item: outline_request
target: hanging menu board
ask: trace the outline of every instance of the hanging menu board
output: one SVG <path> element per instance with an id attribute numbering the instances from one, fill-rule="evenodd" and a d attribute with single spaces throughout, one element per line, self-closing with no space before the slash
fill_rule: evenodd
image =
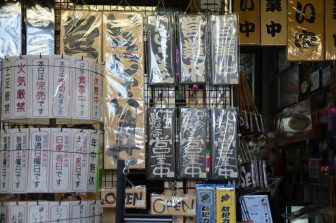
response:
<path id="1" fill-rule="evenodd" d="M 178 37 L 179 62 L 180 83 L 184 84 L 201 83 L 205 83 L 206 81 L 207 66 L 206 61 L 206 48 L 207 20 L 205 15 L 178 15 L 177 20 L 178 20 L 177 24 L 178 30 L 177 29 Z"/>
<path id="2" fill-rule="evenodd" d="M 27 51 L 27 55 L 40 55 L 38 54 L 46 55 L 50 55 L 54 54 L 55 50 L 55 18 L 53 4 L 53 0 L 31 0 L 26 2 L 26 33 Z"/>
<path id="3" fill-rule="evenodd" d="M 325 53 L 324 46 L 324 1 L 296 0 L 288 0 L 288 41 L 287 54 L 288 60 L 297 61 L 317 61 L 324 60 Z"/>
<path id="4" fill-rule="evenodd" d="M 287 45 L 287 0 L 262 0 L 261 3 L 261 45 Z"/>
<path id="5" fill-rule="evenodd" d="M 153 16 L 148 16 L 147 21 L 148 23 L 147 28 L 148 44 L 147 42 L 148 50 L 148 57 L 149 79 L 149 83 L 153 85 L 174 84 L 175 82 L 175 48 L 174 44 L 175 38 L 174 21 L 174 17 L 170 15 L 157 15 Z"/>
<path id="6" fill-rule="evenodd" d="M 102 12 L 86 11 L 62 11 L 61 17 L 60 38 L 61 38 L 60 51 L 61 54 L 70 55 L 80 57 L 82 56 L 90 58 L 97 59 L 101 62 L 102 56 L 101 48 L 102 22 Z"/>
<path id="7" fill-rule="evenodd" d="M 149 135 L 148 150 L 148 162 L 147 175 L 149 179 L 161 180 L 174 179 L 175 175 L 175 109 L 165 108 L 148 108 L 148 131 Z"/>
<path id="8" fill-rule="evenodd" d="M 330 28 L 332 27 L 336 27 L 336 4 L 335 0 L 325 0 L 325 12 L 324 10 L 325 16 L 325 42 L 326 55 L 325 59 L 328 60 L 336 60 L 336 33 L 335 28 Z"/>
<path id="9" fill-rule="evenodd" d="M 206 178 L 206 151 L 207 135 L 208 117 L 208 113 L 207 109 L 191 108 L 181 108 L 180 113 L 180 145 L 179 158 L 180 178 L 191 178 L 195 179 L 200 178 Z"/>
<path id="10" fill-rule="evenodd" d="M 234 11 L 238 14 L 239 20 L 239 43 L 243 45 L 260 45 L 261 40 L 260 33 L 260 0 L 234 0 Z"/>
<path id="11" fill-rule="evenodd" d="M 211 109 L 211 124 L 212 128 L 211 130 L 212 158 L 212 177 L 222 179 L 230 179 L 238 177 L 238 167 L 236 154 L 237 144 L 237 112 L 227 109 Z"/>

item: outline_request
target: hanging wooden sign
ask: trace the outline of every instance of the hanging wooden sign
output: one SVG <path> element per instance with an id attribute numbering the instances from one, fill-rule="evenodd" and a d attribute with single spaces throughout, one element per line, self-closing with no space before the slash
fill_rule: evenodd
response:
<path id="1" fill-rule="evenodd" d="M 151 205 L 150 210 L 151 214 L 156 215 L 164 215 L 185 216 L 195 216 L 196 212 L 196 196 L 194 195 L 185 194 L 179 190 L 175 191 L 166 190 L 164 193 L 160 195 L 154 194 L 151 195 Z"/>
<path id="2" fill-rule="evenodd" d="M 260 35 L 260 0 L 234 0 L 234 10 L 237 14 L 238 12 L 239 22 L 239 43 L 242 45 L 260 45 L 261 38 Z"/>
<path id="3" fill-rule="evenodd" d="M 225 222 L 230 223 L 235 223 L 236 221 L 236 205 L 235 190 L 234 186 L 227 186 L 223 187 L 220 187 L 216 188 L 216 222 L 219 223 Z"/>
<path id="4" fill-rule="evenodd" d="M 226 179 L 238 178 L 238 167 L 236 154 L 237 144 L 237 112 L 232 110 L 224 109 L 211 109 L 211 125 L 212 127 L 211 132 L 212 158 L 212 174 L 213 178 Z"/>
<path id="5" fill-rule="evenodd" d="M 317 61 L 324 60 L 325 53 L 324 48 L 324 1 L 296 0 L 288 0 L 288 43 L 287 54 L 288 60 L 297 61 Z"/>
<path id="6" fill-rule="evenodd" d="M 125 208 L 140 209 L 146 209 L 146 187 L 142 186 L 137 186 L 139 187 L 130 188 L 126 188 L 125 195 Z M 101 193 L 101 197 L 103 201 L 103 207 L 106 208 L 115 208 L 116 206 L 116 192 L 117 194 L 116 188 L 110 188 L 112 189 L 104 188 Z"/>
<path id="7" fill-rule="evenodd" d="M 287 45 L 287 0 L 261 0 L 261 45 Z"/>
<path id="8" fill-rule="evenodd" d="M 336 60 L 336 28 L 335 30 L 336 24 L 336 1 L 334 0 L 325 0 L 325 12 L 324 10 L 325 16 L 325 38 L 326 44 L 325 42 L 326 52 L 326 60 Z"/>
<path id="9" fill-rule="evenodd" d="M 207 135 L 208 117 L 208 113 L 207 109 L 193 108 L 181 108 L 180 117 L 180 153 L 179 157 L 180 173 L 180 178 L 191 178 L 195 179 L 200 178 L 206 178 L 206 149 Z"/>
<path id="10" fill-rule="evenodd" d="M 163 180 L 167 179 L 171 179 L 175 177 L 175 109 L 165 108 L 149 108 L 148 111 L 148 126 L 149 136 L 148 149 L 149 157 L 148 162 L 147 175 L 149 179 Z"/>

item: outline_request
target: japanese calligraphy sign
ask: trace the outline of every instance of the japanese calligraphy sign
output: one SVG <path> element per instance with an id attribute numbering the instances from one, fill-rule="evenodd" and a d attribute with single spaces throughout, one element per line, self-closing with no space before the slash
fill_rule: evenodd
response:
<path id="1" fill-rule="evenodd" d="M 212 125 L 211 134 L 212 162 L 212 176 L 216 178 L 226 179 L 238 177 L 238 167 L 236 154 L 237 144 L 237 112 L 227 109 L 211 109 L 211 127 Z"/>
<path id="2" fill-rule="evenodd" d="M 235 223 L 236 221 L 236 206 L 235 191 L 234 186 L 229 186 L 225 187 L 220 187 L 216 188 L 216 222 L 219 223 L 226 222 L 231 223 Z"/>
<path id="3" fill-rule="evenodd" d="M 178 15 L 177 20 L 178 33 L 179 67 L 180 83 L 184 84 L 201 83 L 205 83 L 206 79 L 207 68 L 206 59 L 206 48 L 207 20 L 205 15 Z"/>
<path id="4" fill-rule="evenodd" d="M 1 59 L 7 56 L 20 56 L 22 49 L 22 43 L 21 38 L 22 28 L 21 5 L 19 1 L 15 3 L 8 3 L 0 7 L 0 57 Z"/>
<path id="5" fill-rule="evenodd" d="M 147 175 L 149 179 L 163 180 L 170 179 L 174 179 L 175 175 L 175 110 L 168 108 L 149 108 L 148 111 L 148 128 L 149 136 L 148 149 L 149 155 L 148 162 Z"/>
<path id="6" fill-rule="evenodd" d="M 239 43 L 243 45 L 260 45 L 261 40 L 260 33 L 260 1 L 262 0 L 234 0 L 234 10 L 237 14 L 238 12 L 239 22 Z"/>
<path id="7" fill-rule="evenodd" d="M 30 102 L 30 97 L 28 89 L 29 84 L 30 85 L 31 81 L 30 77 L 28 75 L 29 70 L 31 69 L 28 65 L 28 58 L 26 57 L 18 58 L 20 57 L 15 57 L 13 58 L 14 62 L 13 61 L 14 69 L 14 82 L 12 82 L 12 84 L 14 91 L 13 97 L 14 99 L 12 104 L 13 108 L 14 117 L 17 118 L 24 118 L 28 116 L 28 107 L 31 103 Z"/>
<path id="8" fill-rule="evenodd" d="M 71 188 L 71 171 L 72 155 L 72 146 L 70 136 L 71 138 L 71 129 L 51 129 L 51 150 L 54 151 L 50 154 L 51 158 L 51 169 L 50 167 L 51 174 L 50 178 L 51 180 L 49 183 L 50 187 L 50 191 L 55 193 L 62 192 L 68 192 Z"/>
<path id="9" fill-rule="evenodd" d="M 49 216 L 50 222 L 61 222 L 68 223 L 70 218 L 70 213 L 69 202 L 49 202 Z"/>
<path id="10" fill-rule="evenodd" d="M 97 192 L 100 178 L 99 180 L 99 167 L 100 169 L 99 163 L 101 148 L 101 132 L 99 131 L 91 131 L 90 134 L 89 148 L 88 161 L 88 172 L 87 187 L 87 191 L 90 192 Z"/>
<path id="11" fill-rule="evenodd" d="M 72 164 L 75 166 L 72 169 L 71 177 L 72 181 L 72 191 L 81 192 L 85 192 L 87 187 L 87 182 L 88 160 L 89 155 L 90 135 L 90 131 L 88 130 L 73 129 L 72 131 L 73 145 L 73 155 Z"/>
<path id="12" fill-rule="evenodd" d="M 74 113 L 77 118 L 84 118 L 84 119 L 89 117 L 89 111 L 90 101 L 88 100 L 89 92 L 89 84 L 90 80 L 89 71 L 89 63 L 88 61 L 80 60 L 76 60 L 75 63 L 76 63 L 75 80 L 73 83 L 74 85 L 75 93 L 74 91 L 75 100 Z"/>
<path id="13" fill-rule="evenodd" d="M 105 101 L 104 106 L 105 140 L 105 144 L 104 163 L 105 169 L 116 169 L 118 159 L 126 160 L 128 163 L 130 168 L 135 169 L 145 169 L 145 123 L 144 102 L 131 99 L 125 100 L 120 99 L 118 100 Z"/>
<path id="14" fill-rule="evenodd" d="M 50 154 L 51 156 L 50 149 L 50 129 L 44 128 L 38 129 L 32 128 L 30 131 L 30 145 L 29 156 L 28 179 L 28 191 L 32 193 L 44 193 L 48 192 L 49 172 Z"/>
<path id="15" fill-rule="evenodd" d="M 70 202 L 70 214 L 71 222 L 74 223 L 78 223 L 87 222 L 88 212 L 87 201 L 72 201 L 74 202 Z"/>
<path id="16" fill-rule="evenodd" d="M 8 216 L 8 209 L 7 207 L 3 202 L 0 206 L 0 222 L 4 222 L 3 223 L 7 222 L 8 218 L 7 220 Z"/>
<path id="17" fill-rule="evenodd" d="M 103 209 L 102 211 L 102 206 L 99 202 L 95 201 L 87 201 L 88 211 L 88 217 L 89 215 L 88 222 L 91 223 L 100 223 L 101 221 L 102 215 Z"/>
<path id="18" fill-rule="evenodd" d="M 27 55 L 36 55 L 40 54 L 45 55 L 49 55 L 54 54 L 55 48 L 55 22 L 55 18 L 52 0 L 35 0 L 33 1 L 28 1 L 26 4 L 27 9 L 26 12 L 26 27 L 27 49 Z"/>
<path id="19" fill-rule="evenodd" d="M 91 85 L 90 83 L 91 89 L 91 100 L 91 118 L 94 120 L 101 122 L 102 120 L 102 115 L 101 106 L 103 94 L 103 68 L 100 64 L 92 62 L 90 70 L 91 72 Z"/>
<path id="20" fill-rule="evenodd" d="M 144 75 L 143 42 L 143 22 L 142 15 L 134 12 L 130 13 L 124 12 L 104 12 L 104 21 L 103 28 L 104 32 L 103 45 L 104 53 L 106 64 L 106 75 L 105 98 L 113 99 L 120 98 L 124 99 L 131 98 L 137 100 L 143 100 L 144 95 L 143 90 L 144 81 L 143 79 Z"/>
<path id="21" fill-rule="evenodd" d="M 24 223 L 27 222 L 27 217 L 28 219 L 27 212 L 27 202 L 9 202 L 7 203 L 8 211 L 8 217 L 7 222 L 12 223 L 16 223 L 20 222 Z"/>
<path id="22" fill-rule="evenodd" d="M 238 66 L 239 62 L 238 51 L 238 22 L 236 14 L 228 14 L 226 15 L 213 15 L 210 17 L 211 23 L 211 49 L 212 53 L 211 64 L 211 80 L 213 85 L 238 84 L 239 82 L 239 73 Z"/>
<path id="23" fill-rule="evenodd" d="M 206 154 L 207 132 L 208 121 L 209 117 L 207 109 L 193 108 L 181 108 L 180 113 L 180 148 L 179 155 L 180 177 L 183 178 L 206 178 Z"/>
<path id="24" fill-rule="evenodd" d="M 95 59 L 99 59 L 100 62 L 102 58 L 101 46 L 102 24 L 102 12 L 84 11 L 62 11 L 61 16 L 60 39 L 61 37 L 60 52 L 63 54 L 76 56 L 80 57 L 82 56 Z"/>
<path id="25" fill-rule="evenodd" d="M 196 185 L 196 199 L 197 203 L 196 208 L 197 222 L 209 222 L 207 223 L 215 222 L 215 194 L 215 187 L 210 185 Z"/>
<path id="26" fill-rule="evenodd" d="M 287 0 L 261 0 L 261 45 L 287 45 Z"/>
<path id="27" fill-rule="evenodd" d="M 336 1 L 334 0 L 325 0 L 325 12 L 324 10 L 325 16 L 325 42 L 326 55 L 325 59 L 328 60 L 336 60 L 336 30 L 330 27 L 336 27 Z"/>
<path id="28" fill-rule="evenodd" d="M 311 60 L 318 61 L 324 59 L 324 15 L 323 17 L 324 9 L 324 1 L 298 0 L 299 1 L 289 0 L 288 3 L 288 43 L 287 54 L 288 60 L 300 61 Z"/>
<path id="29" fill-rule="evenodd" d="M 151 214 L 156 215 L 163 215 L 186 216 L 195 216 L 196 214 L 196 197 L 195 195 L 185 194 L 178 189 L 176 193 L 172 191 L 166 190 L 163 194 L 159 195 L 155 194 L 151 194 L 150 203 L 151 201 L 150 212 Z"/>
<path id="30" fill-rule="evenodd" d="M 11 89 L 13 85 L 11 83 L 16 81 L 12 78 L 14 78 L 11 74 L 11 68 L 13 64 L 12 60 L 7 59 L 2 61 L 2 68 L 1 72 L 2 76 L 2 98 L 1 102 L 2 104 L 1 113 L 2 119 L 7 119 L 11 116 L 12 110 L 12 102 L 13 98 L 12 94 L 14 93 Z"/>
<path id="31" fill-rule="evenodd" d="M 146 187 L 142 186 L 137 186 L 133 188 L 126 188 L 125 197 L 125 208 L 136 209 L 146 209 Z M 104 202 L 103 205 L 104 208 L 115 208 L 116 206 L 116 188 L 105 188 L 103 189 L 102 190 L 101 197 Z"/>
<path id="32" fill-rule="evenodd" d="M 28 202 L 27 206 L 28 214 L 28 222 L 32 223 L 36 223 L 47 222 L 49 219 L 48 211 L 49 209 L 49 202 L 44 201 L 42 202 Z"/>
<path id="33" fill-rule="evenodd" d="M 27 179 L 28 161 L 29 135 L 29 129 L 10 129 L 11 137 L 11 161 L 10 159 L 12 173 L 11 192 L 15 194 L 24 193 L 27 191 Z"/>
<path id="34" fill-rule="evenodd" d="M 149 83 L 153 85 L 158 84 L 174 84 L 175 80 L 175 53 L 174 44 L 175 38 L 174 23 L 173 16 L 169 15 L 157 15 L 153 16 L 147 16 L 148 22 L 147 30 L 148 40 L 148 56 L 149 78 Z"/>
<path id="35" fill-rule="evenodd" d="M 10 144 L 11 139 L 9 130 L 3 130 L 2 132 L 1 130 L 0 141 L 1 139 L 0 146 L 0 163 L 1 167 L 0 176 L 0 193 L 9 193 L 11 188 L 11 179 L 12 175 L 10 166 L 10 162 L 12 154 L 11 149 L 11 142 Z"/>

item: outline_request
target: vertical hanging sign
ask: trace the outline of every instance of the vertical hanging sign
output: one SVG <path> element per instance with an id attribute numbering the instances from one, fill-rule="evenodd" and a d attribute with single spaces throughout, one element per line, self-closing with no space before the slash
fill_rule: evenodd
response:
<path id="1" fill-rule="evenodd" d="M 61 222 L 68 223 L 70 218 L 70 213 L 69 202 L 49 202 L 49 217 L 50 222 Z"/>
<path id="2" fill-rule="evenodd" d="M 51 153 L 51 168 L 50 187 L 50 191 L 57 193 L 58 192 L 68 192 L 71 187 L 70 181 L 71 159 L 72 155 L 71 134 L 71 129 L 52 129 L 51 148 L 52 152 Z"/>
<path id="3" fill-rule="evenodd" d="M 10 160 L 12 152 L 9 150 L 11 150 L 11 146 L 10 144 L 11 138 L 9 130 L 5 130 L 1 131 L 1 135 L 0 140 L 1 138 L 0 147 L 0 167 L 1 165 L 0 172 L 0 193 L 9 193 L 11 188 L 10 184 L 12 175 L 10 165 Z"/>
<path id="4" fill-rule="evenodd" d="M 50 158 L 49 155 L 51 154 L 50 149 L 50 129 L 45 128 L 37 129 L 34 128 L 30 130 L 30 141 L 31 139 L 29 154 L 29 160 L 28 183 L 28 188 L 29 192 L 34 193 L 44 193 L 48 192 L 49 172 L 49 162 Z"/>
<path id="5" fill-rule="evenodd" d="M 239 16 L 239 40 L 240 44 L 245 45 L 260 45 L 261 38 L 260 35 L 260 0 L 234 0 L 234 10 Z"/>
<path id="6" fill-rule="evenodd" d="M 2 76 L 2 98 L 1 119 L 3 120 L 8 119 L 6 120 L 10 119 L 11 114 L 12 110 L 11 105 L 13 96 L 11 93 L 12 82 L 16 82 L 15 81 L 12 77 L 11 73 L 12 67 L 12 59 L 5 59 L 4 61 L 3 59 Z"/>
<path id="7" fill-rule="evenodd" d="M 87 201 L 72 201 L 74 202 L 70 202 L 70 214 L 72 221 L 72 223 L 79 223 L 86 222 L 88 214 L 87 205 Z"/>
<path id="8" fill-rule="evenodd" d="M 31 86 L 30 81 L 28 76 L 28 72 L 29 68 L 28 59 L 23 57 L 22 58 L 16 57 L 14 60 L 15 72 L 13 85 L 14 92 L 15 92 L 13 104 L 11 104 L 15 107 L 13 109 L 14 117 L 17 118 L 25 118 L 28 116 L 28 112 L 30 104 L 28 92 L 28 86 Z"/>
<path id="9" fill-rule="evenodd" d="M 36 201 L 38 202 L 28 202 L 28 222 L 31 223 L 36 223 L 47 222 L 49 219 L 48 214 L 49 203 L 45 201 L 44 202 L 40 202 Z"/>
<path id="10" fill-rule="evenodd" d="M 100 148 L 100 131 L 93 131 L 95 130 L 91 131 L 90 137 L 89 148 L 90 148 L 88 156 L 88 176 L 87 183 L 88 181 L 87 190 L 89 192 L 95 192 L 97 191 L 98 171 L 99 167 L 98 166 L 98 157 L 100 156 L 99 152 Z"/>
<path id="11" fill-rule="evenodd" d="M 150 108 L 148 111 L 148 122 L 149 140 L 148 144 L 149 154 L 147 174 L 150 179 L 155 179 L 159 180 L 171 179 L 175 177 L 175 117 L 175 113 L 174 109 L 166 108 Z"/>
<path id="12" fill-rule="evenodd" d="M 11 149 L 14 150 L 10 153 L 12 154 L 11 161 L 12 166 L 11 168 L 13 172 L 12 175 L 12 193 L 15 194 L 23 193 L 27 192 L 27 179 L 28 159 L 29 137 L 29 129 L 11 129 L 12 140 L 11 141 Z"/>
<path id="13" fill-rule="evenodd" d="M 23 223 L 27 222 L 27 202 L 8 202 L 8 222 L 11 223 Z"/>
<path id="14" fill-rule="evenodd" d="M 237 132 L 237 112 L 226 109 L 212 109 L 211 118 L 211 123 L 212 129 L 211 133 L 212 157 L 212 174 L 213 178 L 226 179 L 238 178 L 238 167 L 236 154 L 237 144 L 236 140 Z"/>
<path id="15" fill-rule="evenodd" d="M 224 186 L 226 187 L 222 187 L 216 188 L 216 222 L 219 223 L 225 222 L 228 223 L 235 223 L 236 221 L 236 207 L 235 190 L 234 186 Z"/>
<path id="16" fill-rule="evenodd" d="M 92 101 L 91 110 L 91 119 L 99 121 L 101 121 L 101 100 L 103 91 L 102 86 L 103 88 L 103 78 L 102 67 L 100 64 L 92 62 L 90 70 L 91 70 L 91 78 L 92 76 L 91 83 L 91 97 Z"/>
<path id="17" fill-rule="evenodd" d="M 325 32 L 326 50 L 326 60 L 336 60 L 336 28 L 335 30 L 336 24 L 336 0 L 325 0 L 325 27 L 329 28 L 325 28 Z"/>
<path id="18" fill-rule="evenodd" d="M 288 0 L 288 43 L 287 54 L 288 60 L 295 61 L 305 61 L 310 60 L 319 61 L 324 59 L 324 1 L 298 0 Z"/>
<path id="19" fill-rule="evenodd" d="M 208 111 L 205 109 L 199 109 L 181 108 L 180 135 L 180 155 L 179 159 L 180 171 L 180 178 L 206 178 L 206 153 L 207 137 L 208 115 Z"/>
<path id="20" fill-rule="evenodd" d="M 209 222 L 207 223 L 215 222 L 215 187 L 211 185 L 196 185 L 196 198 L 197 204 L 196 208 L 197 218 L 197 222 Z"/>
<path id="21" fill-rule="evenodd" d="M 90 107 L 89 95 L 90 91 L 89 86 L 88 86 L 90 81 L 89 70 L 89 62 L 85 60 L 76 60 L 75 62 L 76 66 L 75 75 L 75 81 L 72 83 L 74 84 L 73 88 L 75 91 L 74 95 L 75 97 L 74 114 L 75 118 L 78 119 L 89 119 L 90 117 L 89 111 Z"/>
<path id="22" fill-rule="evenodd" d="M 287 45 L 287 0 L 261 0 L 261 45 Z"/>

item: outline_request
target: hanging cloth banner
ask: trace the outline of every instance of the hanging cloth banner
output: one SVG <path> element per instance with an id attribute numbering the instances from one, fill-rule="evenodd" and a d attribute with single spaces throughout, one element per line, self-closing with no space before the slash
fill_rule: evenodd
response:
<path id="1" fill-rule="evenodd" d="M 230 223 L 235 223 L 236 221 L 236 201 L 235 190 L 234 185 L 228 185 L 230 186 L 217 187 L 216 190 L 216 217 L 217 215 L 216 222 L 219 223 L 225 222 Z"/>
<path id="2" fill-rule="evenodd" d="M 149 84 L 156 85 L 175 84 L 175 43 L 174 45 L 175 37 L 175 26 L 174 17 L 171 15 L 156 15 L 154 16 L 148 16 L 147 21 L 147 31 L 148 41 L 147 45 L 148 47 L 148 57 L 149 79 Z"/>
<path id="3" fill-rule="evenodd" d="M 212 177 L 219 179 L 228 179 L 237 178 L 238 176 L 237 151 L 237 112 L 227 109 L 211 109 L 211 124 L 212 128 L 211 135 L 212 161 Z"/>
<path id="4" fill-rule="evenodd" d="M 206 178 L 206 154 L 207 134 L 208 118 L 209 120 L 208 109 L 192 108 L 181 108 L 180 113 L 180 153 L 179 158 L 180 178 L 186 178 L 197 179 Z"/>
<path id="5" fill-rule="evenodd" d="M 22 27 L 21 2 L 17 2 L 15 3 L 1 3 L 0 6 L 0 59 L 2 59 L 6 56 L 19 56 L 22 52 L 22 39 L 21 41 L 22 33 Z"/>
<path id="6" fill-rule="evenodd" d="M 206 81 L 207 66 L 206 61 L 206 47 L 207 24 L 207 20 L 205 15 L 178 15 L 177 19 L 178 21 L 177 28 L 178 26 L 178 31 L 179 67 L 180 83 L 185 84 L 201 83 L 205 83 Z"/>
<path id="7" fill-rule="evenodd" d="M 215 222 L 215 217 L 216 219 L 215 212 L 216 205 L 215 198 L 215 187 L 211 185 L 195 185 L 196 191 L 196 200 L 197 206 L 196 208 L 197 222 Z"/>
<path id="8" fill-rule="evenodd" d="M 267 0 L 269 1 L 262 0 L 261 3 L 261 45 L 287 45 L 287 0 Z"/>
<path id="9" fill-rule="evenodd" d="M 288 0 L 288 41 L 287 54 L 288 60 L 293 61 L 319 61 L 324 60 L 325 53 L 324 48 L 324 1 L 296 0 Z"/>
<path id="10" fill-rule="evenodd" d="M 210 17 L 211 23 L 211 48 L 212 52 L 211 65 L 211 75 L 212 84 L 214 85 L 239 84 L 239 76 L 238 67 L 239 63 L 238 50 L 238 23 L 236 14 L 228 14 L 226 15 L 213 15 Z"/>
<path id="11" fill-rule="evenodd" d="M 336 29 L 331 27 L 336 27 L 336 1 L 334 0 L 325 0 L 325 12 L 324 10 L 325 16 L 325 33 L 326 49 L 326 60 L 336 60 Z"/>
<path id="12" fill-rule="evenodd" d="M 84 11 L 62 11 L 61 16 L 60 39 L 61 37 L 60 46 L 60 53 L 62 54 L 80 57 L 82 56 L 94 59 L 101 61 L 102 57 L 101 45 L 102 25 L 102 12 Z"/>
<path id="13" fill-rule="evenodd" d="M 104 12 L 103 26 L 104 34 L 103 42 L 104 56 L 106 63 L 106 75 L 105 98 L 112 99 L 125 99 L 130 98 L 138 100 L 144 100 L 144 65 L 143 32 L 143 22 L 142 15 L 134 12 L 130 13 L 122 12 Z"/>
<path id="14" fill-rule="evenodd" d="M 26 28 L 27 50 L 27 55 L 40 55 L 38 54 L 47 55 L 51 55 L 55 53 L 55 18 L 53 5 L 53 1 L 49 0 L 31 0 L 26 2 L 26 6 L 27 10 L 26 13 L 27 18 L 26 23 Z"/>
<path id="15" fill-rule="evenodd" d="M 167 108 L 148 108 L 148 130 L 149 134 L 148 151 L 148 160 L 147 175 L 149 179 L 161 180 L 174 179 L 175 177 L 175 109 Z"/>
<path id="16" fill-rule="evenodd" d="M 260 33 L 260 0 L 234 0 L 234 12 L 238 13 L 239 21 L 239 43 L 242 45 L 260 45 L 261 40 Z"/>

